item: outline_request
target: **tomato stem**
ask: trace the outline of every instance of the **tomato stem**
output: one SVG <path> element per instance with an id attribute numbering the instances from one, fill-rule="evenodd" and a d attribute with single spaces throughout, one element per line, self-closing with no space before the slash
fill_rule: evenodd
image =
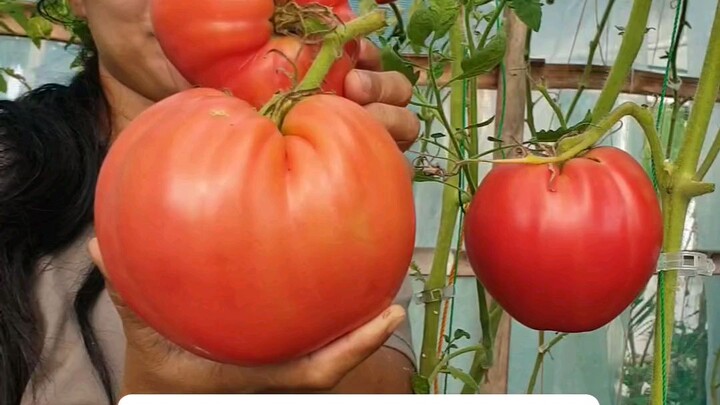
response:
<path id="1" fill-rule="evenodd" d="M 566 333 L 562 333 L 555 336 L 549 343 L 545 344 L 545 331 L 538 331 L 538 352 L 535 361 L 533 370 L 526 390 L 526 394 L 534 394 L 538 376 L 543 364 L 545 355 L 568 334 Z"/>
<path id="2" fill-rule="evenodd" d="M 615 109 L 598 123 L 580 135 L 568 138 L 558 143 L 558 156 L 545 157 L 530 155 L 525 158 L 492 160 L 493 163 L 512 163 L 535 164 L 562 163 L 575 157 L 579 154 L 592 147 L 618 122 L 626 116 L 632 116 L 641 127 L 650 147 L 652 162 L 658 170 L 658 177 L 660 184 L 667 186 L 669 180 L 663 153 L 663 149 L 655 127 L 653 115 L 649 110 L 631 102 L 625 102 Z"/>
<path id="3" fill-rule="evenodd" d="M 634 0 L 628 22 L 623 33 L 622 42 L 614 63 L 592 113 L 592 122 L 595 123 L 599 121 L 607 114 L 611 111 L 633 67 L 633 64 L 643 44 L 647 29 L 647 23 L 652 4 L 652 0 Z"/>
<path id="4" fill-rule="evenodd" d="M 347 23 L 338 25 L 333 31 L 326 35 L 322 45 L 313 63 L 300 83 L 289 92 L 277 94 L 260 109 L 260 113 L 268 117 L 280 128 L 286 114 L 297 100 L 318 90 L 337 59 L 343 55 L 345 44 L 355 39 L 367 36 L 376 31 L 386 26 L 385 13 L 381 10 L 376 10 Z"/>
<path id="5" fill-rule="evenodd" d="M 688 208 L 692 198 L 714 191 L 714 185 L 700 182 L 713 163 L 720 145 L 720 131 L 699 171 L 697 167 L 717 95 L 720 88 L 720 3 L 717 4 L 708 47 L 683 142 L 678 155 L 677 164 L 673 166 L 671 181 L 674 187 L 664 192 L 663 199 L 663 210 L 665 229 L 665 238 L 662 251 L 670 253 L 679 251 L 682 247 L 684 228 Z M 651 403 L 655 405 L 664 404 L 663 392 L 668 383 L 667 377 L 670 373 L 672 342 L 674 328 L 675 300 L 678 276 L 676 271 L 666 271 L 658 280 L 658 300 L 662 305 L 656 305 L 654 344 L 653 377 L 651 397 Z M 669 358 L 663 360 L 663 353 Z"/>
<path id="6" fill-rule="evenodd" d="M 385 11 L 380 10 L 376 10 L 343 25 L 339 25 L 334 31 L 326 36 L 322 46 L 313 63 L 301 82 L 300 82 L 295 91 L 311 90 L 320 88 L 326 76 L 337 59 L 343 55 L 343 47 L 349 42 L 358 38 L 365 37 L 385 27 L 386 23 Z"/>
<path id="7" fill-rule="evenodd" d="M 583 92 L 588 88 L 588 80 L 592 71 L 594 58 L 607 25 L 608 21 L 616 0 L 609 0 L 606 5 L 600 23 L 597 27 L 596 33 L 593 39 L 590 43 L 587 60 L 580 80 L 578 88 L 571 102 L 565 118 L 568 123 L 571 119 Z"/>
<path id="8" fill-rule="evenodd" d="M 429 276 L 426 281 L 424 287 L 426 291 L 441 289 L 446 285 L 448 263 L 454 235 L 458 220 L 460 204 L 457 188 L 459 184 L 459 176 L 452 176 L 444 182 L 449 186 L 443 188 L 441 214 L 433 260 Z M 424 329 L 419 372 L 421 376 L 430 377 L 439 362 L 438 349 L 440 317 L 442 301 L 433 301 L 425 304 Z M 447 170 L 452 171 L 456 169 L 454 162 L 460 158 L 460 150 L 456 146 L 458 142 L 459 129 L 463 127 L 463 81 L 455 81 L 451 85 L 450 104 L 450 123 L 448 130 L 454 150 L 448 152 Z M 451 66 L 453 76 L 461 74 L 464 49 L 463 17 L 460 14 L 451 28 L 449 34 L 450 54 L 454 56 Z M 431 46 L 429 58 L 433 58 Z M 434 378 L 428 382 L 433 384 Z M 436 74 L 431 71 L 430 75 Z"/>
<path id="9" fill-rule="evenodd" d="M 715 138 L 708 152 L 695 177 L 696 180 L 701 181 L 705 176 L 708 172 L 720 152 L 720 128 L 715 136 Z"/>
<path id="10" fill-rule="evenodd" d="M 433 370 L 430 374 L 428 380 L 432 382 L 437 376 L 443 368 L 447 366 L 452 359 L 464 354 L 468 353 L 473 352 L 482 357 L 486 357 L 487 355 L 484 345 L 473 345 L 458 350 L 452 353 L 445 356 L 441 359 Z"/>

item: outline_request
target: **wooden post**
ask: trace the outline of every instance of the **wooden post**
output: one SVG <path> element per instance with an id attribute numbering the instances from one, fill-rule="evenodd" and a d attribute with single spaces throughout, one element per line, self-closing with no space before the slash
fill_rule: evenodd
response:
<path id="1" fill-rule="evenodd" d="M 511 145 L 523 141 L 525 124 L 526 88 L 526 67 L 524 58 L 528 26 L 520 21 L 512 10 L 509 8 L 505 10 L 505 22 L 504 26 L 507 32 L 508 46 L 504 61 L 505 71 L 505 89 L 503 93 L 503 79 L 499 77 L 496 107 L 496 135 L 501 139 L 504 145 Z M 507 394 L 508 386 L 509 358 L 511 331 L 511 318 L 504 313 L 499 325 L 494 348 L 494 364 L 488 374 L 488 381 L 482 386 L 482 392 L 489 394 Z M 514 149 L 508 149 L 504 157 L 513 157 Z M 502 158 L 502 154 L 497 154 L 495 158 Z M 503 97 L 505 110 L 503 115 Z M 502 129 L 498 128 L 502 121 Z"/>

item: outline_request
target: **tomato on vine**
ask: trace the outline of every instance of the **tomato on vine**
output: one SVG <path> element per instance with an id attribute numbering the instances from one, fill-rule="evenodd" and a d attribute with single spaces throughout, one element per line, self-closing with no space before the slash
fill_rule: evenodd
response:
<path id="1" fill-rule="evenodd" d="M 592 331 L 603 326 L 622 313 L 644 289 L 655 271 L 663 240 L 663 223 L 659 201 L 652 183 L 643 169 L 628 153 L 613 147 L 597 147 L 560 165 L 511 163 L 499 164 L 491 170 L 481 183 L 470 205 L 465 223 L 465 242 L 469 260 L 474 271 L 489 293 L 517 321 L 533 329 L 571 333 Z"/>
<path id="2" fill-rule="evenodd" d="M 303 79 L 319 50 L 321 35 L 356 17 L 346 0 L 304 0 L 284 1 L 262 0 L 215 0 L 200 3 L 194 0 L 153 0 L 151 4 L 154 31 L 164 52 L 170 61 L 187 80 L 197 86 L 223 89 L 259 108 L 280 91 L 287 91 Z M 358 41 L 348 41 L 344 55 L 337 60 L 322 84 L 323 91 L 344 95 L 344 81 L 348 72 L 354 68 L 359 51 Z"/>

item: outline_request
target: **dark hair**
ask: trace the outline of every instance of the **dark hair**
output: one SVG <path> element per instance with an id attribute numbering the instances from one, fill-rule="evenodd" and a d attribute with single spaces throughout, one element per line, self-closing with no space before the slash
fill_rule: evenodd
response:
<path id="1" fill-rule="evenodd" d="M 72 244 L 92 222 L 95 187 L 99 169 L 106 152 L 110 126 L 108 104 L 101 86 L 97 58 L 86 36 L 81 52 L 83 69 L 68 85 L 48 84 L 33 90 L 14 101 L 0 101 L 0 405 L 18 405 L 34 374 L 42 371 L 41 356 L 43 336 L 33 291 L 37 266 L 43 257 L 58 252 Z M 104 287 L 104 278 L 94 265 L 89 270 L 74 299 L 74 309 L 88 355 L 111 403 L 114 403 L 110 375 L 90 321 L 90 313 Z M 59 15 L 53 11 L 63 1 L 57 0 L 39 0 L 38 9 L 43 16 L 56 22 Z"/>

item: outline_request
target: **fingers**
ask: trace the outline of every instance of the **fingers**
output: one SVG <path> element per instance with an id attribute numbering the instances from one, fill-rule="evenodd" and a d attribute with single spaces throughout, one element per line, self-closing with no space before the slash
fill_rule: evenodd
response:
<path id="1" fill-rule="evenodd" d="M 382 69 L 381 55 L 380 51 L 370 40 L 363 38 L 360 42 L 360 49 L 356 68 L 374 71 L 381 71 Z"/>
<path id="2" fill-rule="evenodd" d="M 405 108 L 393 106 L 385 104 L 373 103 L 365 107 L 391 134 L 401 151 L 406 152 L 418 138 L 420 130 L 420 122 L 417 116 L 411 111 Z"/>
<path id="3" fill-rule="evenodd" d="M 388 104 L 398 106 L 407 106 L 412 98 L 412 85 L 406 77 L 398 72 L 376 72 L 365 70 L 354 70 L 347 75 L 345 83 L 345 96 L 350 99 L 361 105 L 366 105 L 372 103 L 377 103 Z"/>
<path id="4" fill-rule="evenodd" d="M 331 389 L 340 382 L 342 378 L 377 351 L 385 343 L 405 317 L 405 310 L 400 306 L 394 305 L 382 314 L 358 329 L 339 339 L 322 349 L 297 361 L 283 365 L 276 381 L 286 383 L 292 382 L 298 385 L 295 389 L 314 391 L 323 391 Z M 286 387 L 272 387 L 282 389 Z"/>
<path id="5" fill-rule="evenodd" d="M 114 289 L 110 283 L 100 250 L 97 238 L 92 238 L 88 243 L 88 250 L 93 261 L 100 271 L 105 279 L 105 284 L 111 299 L 116 306 L 121 310 L 121 316 L 124 309 L 124 302 Z"/>
<path id="6" fill-rule="evenodd" d="M 359 61 L 356 69 L 348 74 L 345 81 L 345 97 L 367 108 L 385 127 L 391 134 L 401 151 L 407 151 L 417 139 L 420 131 L 420 121 L 414 113 L 404 108 L 411 102 L 413 87 L 409 80 L 399 72 L 381 72 L 381 58 L 379 49 L 368 40 L 363 40 L 361 44 Z"/>

